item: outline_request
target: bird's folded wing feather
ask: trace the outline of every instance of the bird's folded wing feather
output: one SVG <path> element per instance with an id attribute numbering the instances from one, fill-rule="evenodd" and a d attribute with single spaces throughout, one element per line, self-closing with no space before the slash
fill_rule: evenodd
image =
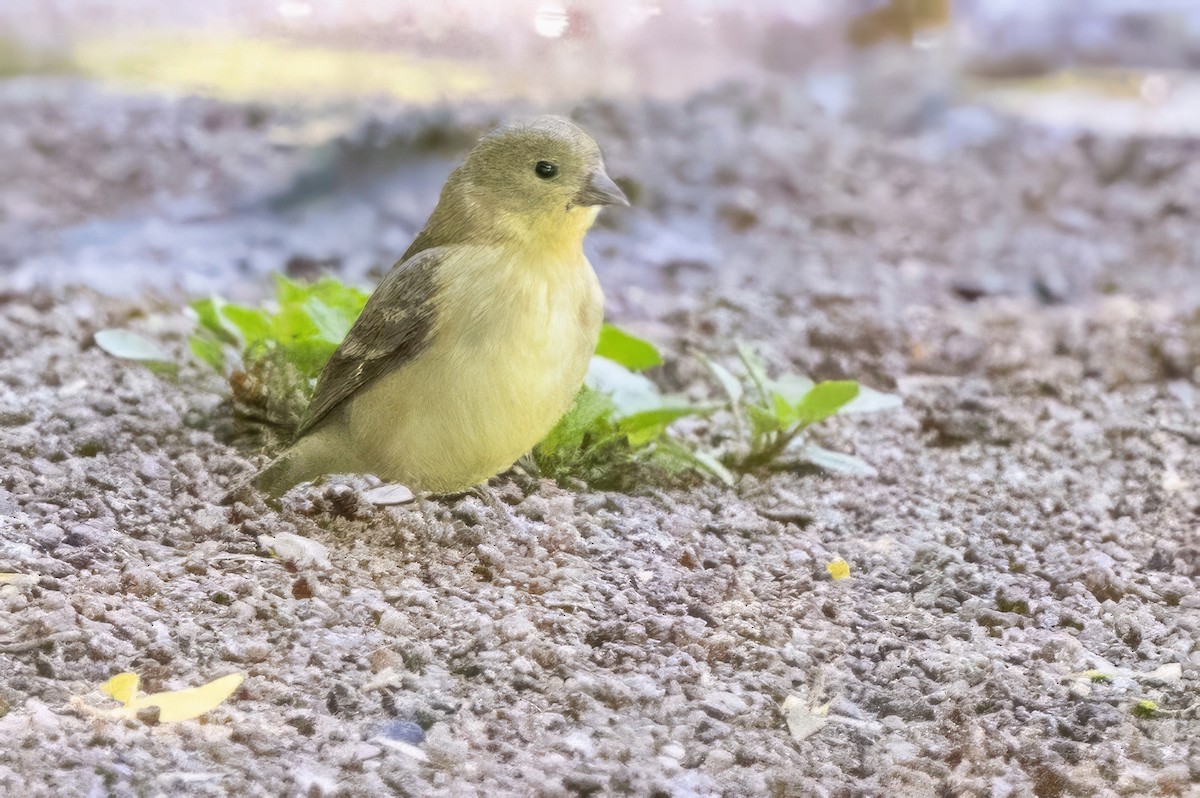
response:
<path id="1" fill-rule="evenodd" d="M 437 265 L 444 256 L 444 249 L 434 248 L 421 251 L 393 267 L 367 302 L 362 312 L 321 373 L 305 418 L 297 433 L 297 437 L 304 435 L 340 405 L 378 378 L 415 358 L 429 345 L 435 312 L 433 298 Z"/>

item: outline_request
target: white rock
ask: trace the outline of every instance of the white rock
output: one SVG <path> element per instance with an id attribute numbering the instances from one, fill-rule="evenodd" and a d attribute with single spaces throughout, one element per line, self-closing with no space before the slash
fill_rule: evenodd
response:
<path id="1" fill-rule="evenodd" d="M 273 553 L 278 559 L 291 564 L 298 569 L 309 568 L 330 569 L 332 565 L 328 556 L 328 551 L 324 545 L 314 540 L 291 533 L 286 532 L 275 535 L 258 535 L 258 542 Z"/>

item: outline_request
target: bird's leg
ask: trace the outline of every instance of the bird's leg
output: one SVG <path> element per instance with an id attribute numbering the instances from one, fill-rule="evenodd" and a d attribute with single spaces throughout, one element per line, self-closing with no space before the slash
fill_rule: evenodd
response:
<path id="1" fill-rule="evenodd" d="M 518 459 L 509 470 L 506 475 L 522 492 L 526 496 L 536 493 L 540 486 L 540 470 L 531 452 Z"/>
<path id="2" fill-rule="evenodd" d="M 511 515 L 507 504 L 503 502 L 494 489 L 485 483 L 471 487 L 465 490 L 452 493 L 437 494 L 435 498 L 440 501 L 450 503 L 455 503 L 469 496 L 476 498 L 491 509 L 506 516 Z"/>
<path id="3" fill-rule="evenodd" d="M 479 499 L 490 508 L 498 513 L 506 515 L 510 515 L 508 507 L 491 487 L 487 483 L 474 486 L 466 491 L 464 495 L 472 495 Z"/>

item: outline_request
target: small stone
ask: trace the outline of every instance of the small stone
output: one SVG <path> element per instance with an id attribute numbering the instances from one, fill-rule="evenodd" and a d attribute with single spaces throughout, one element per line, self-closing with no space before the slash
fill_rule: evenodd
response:
<path id="1" fill-rule="evenodd" d="M 506 557 L 497 547 L 487 544 L 481 544 L 476 547 L 476 553 L 482 563 L 497 571 L 503 570 L 506 561 Z"/>
<path id="2" fill-rule="evenodd" d="M 406 743 L 412 745 L 419 745 L 425 741 L 425 732 L 416 722 L 405 720 L 393 720 L 383 725 L 379 732 L 379 736 L 389 740 Z"/>
<path id="3" fill-rule="evenodd" d="M 736 761 L 735 756 L 727 750 L 719 748 L 714 748 L 709 751 L 706 756 L 704 762 L 706 767 L 715 772 L 721 771 L 733 766 Z"/>
<path id="4" fill-rule="evenodd" d="M 48 549 L 59 545 L 65 537 L 66 533 L 61 527 L 54 524 L 46 524 L 38 529 L 32 534 L 32 538 L 41 546 Z"/>
<path id="5" fill-rule="evenodd" d="M 635 674 L 624 679 L 624 684 L 637 700 L 649 702 L 661 701 L 665 694 L 665 689 L 657 680 L 646 674 Z"/>
<path id="6" fill-rule="evenodd" d="M 728 720 L 746 711 L 748 707 L 747 702 L 742 698 L 732 693 L 723 691 L 716 691 L 705 697 L 700 706 L 709 715 L 719 720 Z"/>
<path id="7" fill-rule="evenodd" d="M 381 632 L 390 635 L 401 635 L 409 629 L 409 624 L 406 615 L 394 609 L 387 609 L 382 612 L 378 621 L 378 626 Z"/>
<path id="8" fill-rule="evenodd" d="M 351 749 L 353 761 L 357 761 L 361 762 L 378 757 L 382 755 L 382 749 L 378 746 L 365 742 L 361 742 L 354 745 Z"/>
<path id="9" fill-rule="evenodd" d="M 149 456 L 144 456 L 141 460 L 138 471 L 139 474 L 144 480 L 151 481 L 168 478 L 170 472 L 153 458 Z"/>
<path id="10" fill-rule="evenodd" d="M 190 521 L 196 529 L 205 534 L 213 534 L 226 525 L 226 512 L 221 508 L 209 506 L 190 514 Z"/>
<path id="11" fill-rule="evenodd" d="M 415 498 L 413 491 L 403 484 L 386 484 L 365 491 L 361 496 L 365 501 L 376 506 L 392 506 L 412 502 Z"/>
<path id="12" fill-rule="evenodd" d="M 288 532 L 283 532 L 276 535 L 258 535 L 258 542 L 278 559 L 298 569 L 311 568 L 328 569 L 332 567 L 326 547 L 317 541 Z"/>
<path id="13" fill-rule="evenodd" d="M 159 724 L 160 720 L 160 715 L 161 709 L 157 706 L 147 706 L 137 711 L 136 716 L 138 721 L 149 726 L 155 726 Z"/>
<path id="14" fill-rule="evenodd" d="M 660 754 L 665 757 L 675 760 L 682 760 L 686 754 L 686 749 L 681 745 L 677 743 L 669 743 L 660 749 Z"/>
<path id="15" fill-rule="evenodd" d="M 263 662 L 270 658 L 274 650 L 266 640 L 250 640 L 248 641 L 232 641 L 224 647 L 224 655 L 226 659 L 232 661 L 254 663 Z"/>
<path id="16" fill-rule="evenodd" d="M 370 512 L 363 504 L 363 497 L 352 485 L 341 483 L 336 483 L 327 486 L 321 494 L 321 498 L 325 511 L 338 517 L 349 519 L 354 519 Z"/>
<path id="17" fill-rule="evenodd" d="M 512 641 L 521 640 L 528 637 L 536 632 L 536 627 L 529 619 L 522 615 L 515 615 L 503 619 L 497 625 L 497 630 L 501 638 L 506 641 Z"/>

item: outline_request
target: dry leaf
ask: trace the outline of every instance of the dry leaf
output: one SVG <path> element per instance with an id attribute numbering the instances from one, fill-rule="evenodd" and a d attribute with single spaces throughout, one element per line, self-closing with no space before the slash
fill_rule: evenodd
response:
<path id="1" fill-rule="evenodd" d="M 244 681 L 244 674 L 236 673 L 220 678 L 200 687 L 181 690 L 158 693 L 136 699 L 133 703 L 135 707 L 133 714 L 147 707 L 157 706 L 160 711 L 159 722 L 175 722 L 193 719 L 217 707 L 232 695 Z"/>
<path id="2" fill-rule="evenodd" d="M 841 580 L 850 576 L 850 566 L 844 559 L 838 558 L 826 564 L 826 569 L 834 580 Z"/>
<path id="3" fill-rule="evenodd" d="M 40 576 L 36 575 L 4 572 L 0 574 L 0 585 L 11 585 L 19 587 L 26 587 L 36 585 L 40 580 Z"/>
<path id="4" fill-rule="evenodd" d="M 825 726 L 828 721 L 829 703 L 813 708 L 806 707 L 805 703 L 798 697 L 790 694 L 784 701 L 782 705 L 789 731 L 795 740 L 801 741 L 815 733 Z"/>
<path id="5" fill-rule="evenodd" d="M 136 698 L 140 684 L 140 677 L 135 673 L 126 672 L 116 675 L 108 680 L 98 688 L 103 693 L 122 703 L 127 705 Z"/>
<path id="6" fill-rule="evenodd" d="M 125 704 L 122 708 L 112 712 L 113 716 L 135 718 L 148 709 L 156 708 L 158 712 L 157 719 L 159 723 L 179 722 L 194 719 L 214 709 L 231 696 L 244 681 L 244 674 L 236 673 L 225 676 L 199 687 L 138 696 L 137 689 L 141 679 L 135 673 L 122 673 L 110 679 L 100 686 L 100 691 Z"/>

